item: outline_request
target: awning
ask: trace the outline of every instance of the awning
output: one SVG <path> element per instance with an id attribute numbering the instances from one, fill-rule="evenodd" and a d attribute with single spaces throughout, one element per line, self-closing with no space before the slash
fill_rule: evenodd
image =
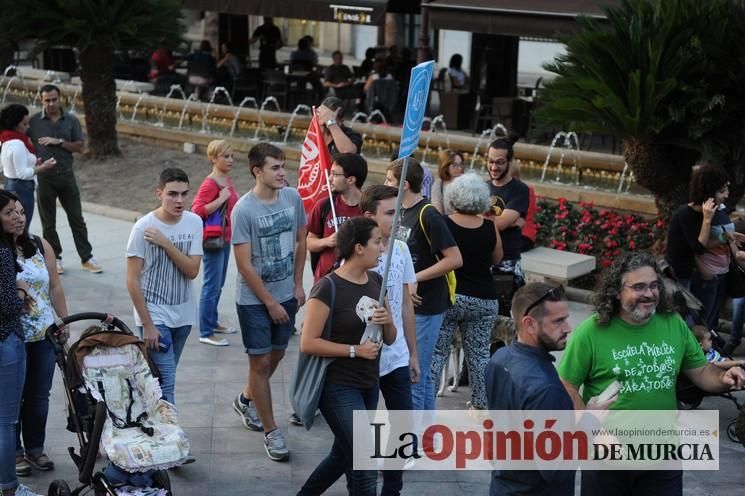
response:
<path id="1" fill-rule="evenodd" d="M 554 38 L 577 29 L 576 17 L 580 15 L 598 18 L 605 18 L 602 7 L 620 4 L 620 0 L 439 0 L 425 1 L 421 5 L 422 9 L 428 9 L 430 27 L 437 29 L 444 29 L 514 36 L 527 36 L 545 38 Z"/>
<path id="2" fill-rule="evenodd" d="M 388 0 L 344 0 L 334 1 L 306 0 L 182 0 L 183 7 L 189 9 L 218 12 L 228 14 L 252 15 L 274 17 L 303 19 L 330 22 L 339 22 L 372 25 L 384 25 Z"/>

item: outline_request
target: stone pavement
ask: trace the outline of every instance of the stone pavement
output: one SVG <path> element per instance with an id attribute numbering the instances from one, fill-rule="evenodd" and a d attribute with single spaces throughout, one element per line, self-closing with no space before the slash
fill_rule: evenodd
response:
<path id="1" fill-rule="evenodd" d="M 289 411 L 288 388 L 297 359 L 298 336 L 292 336 L 287 354 L 272 380 L 275 416 L 287 440 L 292 455 L 288 463 L 273 462 L 266 457 L 262 444 L 262 434 L 246 430 L 229 405 L 242 388 L 247 375 L 247 359 L 238 335 L 227 336 L 232 346 L 221 348 L 200 344 L 196 327 L 190 336 L 178 369 L 176 395 L 181 423 L 190 437 L 196 463 L 170 472 L 174 491 L 177 496 L 227 495 L 293 495 L 330 448 L 333 437 L 320 416 L 311 431 L 287 424 Z M 132 223 L 88 212 L 86 218 L 95 256 L 105 269 L 103 274 L 89 274 L 80 268 L 64 213 L 61 209 L 57 215 L 66 271 L 62 278 L 70 313 L 90 311 L 109 312 L 133 326 L 132 311 L 125 284 L 124 251 Z M 32 476 L 22 478 L 22 482 L 43 494 L 53 479 L 64 479 L 73 487 L 78 475 L 67 453 L 68 446 L 78 447 L 76 438 L 65 430 L 65 409 L 61 377 L 56 373 L 52 395 L 47 432 L 47 451 L 57 468 L 47 473 L 35 471 Z M 689 472 L 685 474 L 685 494 L 696 495 L 738 493 L 745 484 L 745 448 L 722 437 L 721 446 L 722 461 L 718 472 Z M 407 472 L 404 479 L 404 495 L 433 494 L 437 492 L 454 496 L 488 495 L 489 473 L 471 471 Z M 235 267 L 232 260 L 220 307 L 221 322 L 237 327 L 234 305 Z M 718 398 L 705 399 L 704 407 L 721 409 L 720 422 L 723 430 L 736 412 L 732 403 Z M 466 387 L 437 400 L 438 408 L 461 409 L 470 395 Z M 576 325 L 590 310 L 586 305 L 571 303 L 572 325 Z M 343 480 L 332 487 L 326 494 L 337 496 L 347 494 Z M 89 323 L 81 322 L 73 328 L 73 338 Z M 37 215 L 32 225 L 32 232 L 41 233 Z M 306 268 L 306 292 L 310 289 L 312 277 Z M 302 320 L 302 308 L 297 319 Z"/>

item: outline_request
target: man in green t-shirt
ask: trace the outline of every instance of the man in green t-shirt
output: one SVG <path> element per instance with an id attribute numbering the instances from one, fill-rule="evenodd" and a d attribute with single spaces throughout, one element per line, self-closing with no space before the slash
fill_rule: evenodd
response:
<path id="1" fill-rule="evenodd" d="M 745 375 L 741 369 L 720 370 L 708 363 L 698 343 L 680 316 L 673 312 L 670 303 L 662 290 L 661 274 L 654 257 L 645 253 L 629 253 L 616 260 L 604 275 L 594 295 L 595 313 L 589 317 L 572 333 L 558 367 L 558 372 L 577 409 L 585 409 L 585 403 L 602 392 L 615 380 L 622 384 L 617 399 L 609 408 L 613 410 L 652 410 L 677 409 L 675 387 L 678 374 L 682 372 L 699 388 L 714 393 L 743 388 Z M 682 495 L 682 471 L 582 471 L 582 496 L 601 494 L 605 496 L 634 494 L 643 487 L 653 487 L 658 495 Z M 579 389 L 582 385 L 584 389 L 580 398 Z"/>

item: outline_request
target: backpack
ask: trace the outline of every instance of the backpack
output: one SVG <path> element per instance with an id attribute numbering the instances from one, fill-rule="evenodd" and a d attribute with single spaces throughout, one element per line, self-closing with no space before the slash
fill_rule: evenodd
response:
<path id="1" fill-rule="evenodd" d="M 448 288 L 449 297 L 451 305 L 455 303 L 457 282 L 456 278 L 455 271 L 451 270 L 445 274 L 445 276 Z M 433 204 L 428 203 L 421 208 L 419 215 L 419 223 L 425 237 L 431 248 L 432 244 L 431 241 L 424 227 L 423 222 L 423 214 L 424 210 L 428 207 L 433 207 Z M 441 258 L 435 253 L 435 258 L 438 262 Z"/>
<path id="2" fill-rule="evenodd" d="M 321 208 L 320 217 L 322 224 L 324 223 L 326 218 L 331 210 L 331 201 L 327 196 L 323 201 Z M 313 274 L 315 274 L 317 265 L 318 265 L 322 252 L 310 252 L 310 258 L 311 270 Z M 332 193 L 334 201 L 336 200 L 338 193 Z"/>

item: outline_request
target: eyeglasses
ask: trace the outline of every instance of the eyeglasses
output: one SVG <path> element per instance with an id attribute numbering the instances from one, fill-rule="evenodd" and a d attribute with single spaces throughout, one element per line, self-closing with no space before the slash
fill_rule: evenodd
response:
<path id="1" fill-rule="evenodd" d="M 564 295 L 564 287 L 560 283 L 560 285 L 553 287 L 550 289 L 534 302 L 528 306 L 522 316 L 528 316 L 531 310 L 544 301 L 550 298 L 553 301 L 562 299 Z"/>
<path id="2" fill-rule="evenodd" d="M 636 293 L 641 294 L 646 293 L 647 290 L 651 290 L 653 292 L 661 290 L 662 285 L 660 281 L 654 281 L 648 284 L 644 283 L 638 283 L 630 285 L 626 284 L 623 284 L 623 287 L 630 289 Z"/>
<path id="3" fill-rule="evenodd" d="M 495 160 L 491 159 L 487 159 L 487 163 L 490 165 L 498 165 L 502 166 L 507 164 L 508 160 L 504 158 L 500 158 Z"/>
<path id="4" fill-rule="evenodd" d="M 345 177 L 346 177 L 344 173 L 341 173 L 331 172 L 331 176 L 336 177 L 340 177 L 338 176 Z"/>

